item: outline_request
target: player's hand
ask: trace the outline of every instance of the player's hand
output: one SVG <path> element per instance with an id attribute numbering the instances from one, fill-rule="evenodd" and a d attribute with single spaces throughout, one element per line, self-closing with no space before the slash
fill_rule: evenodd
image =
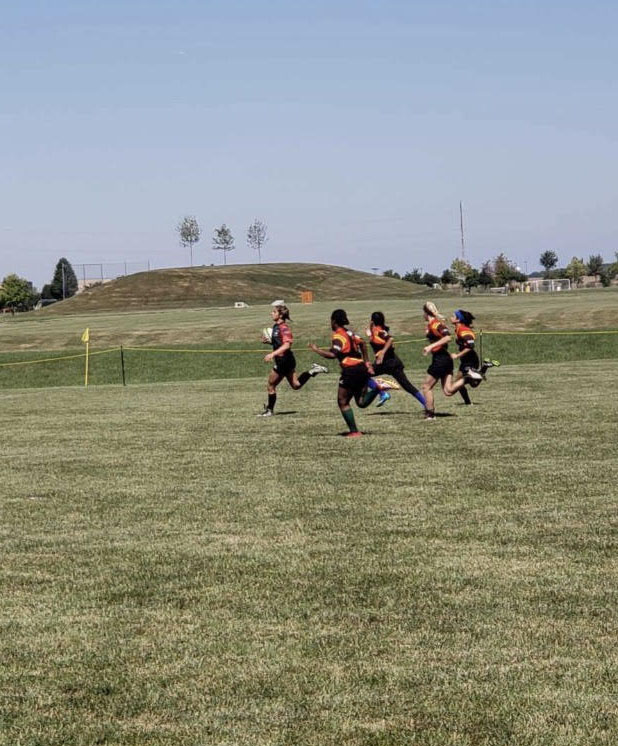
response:
<path id="1" fill-rule="evenodd" d="M 308 347 L 315 352 L 318 352 L 319 348 L 318 347 L 315 343 L 311 342 L 312 343 L 308 343 Z"/>
<path id="2" fill-rule="evenodd" d="M 430 353 L 430 346 L 425 346 L 422 351 L 422 353 L 425 357 L 426 356 Z"/>
<path id="3" fill-rule="evenodd" d="M 263 335 L 262 334 L 261 339 L 262 343 L 265 344 L 270 344 L 270 340 L 268 340 L 268 338 Z"/>
<path id="4" fill-rule="evenodd" d="M 265 355 L 264 360 L 266 362 L 270 362 L 273 358 L 274 357 L 273 353 L 267 353 L 269 354 Z"/>
<path id="5" fill-rule="evenodd" d="M 367 371 L 368 369 L 369 374 L 373 376 L 375 373 L 373 365 L 370 363 L 366 363 Z"/>
<path id="6" fill-rule="evenodd" d="M 376 353 L 376 359 L 375 359 L 377 364 L 381 364 L 383 361 L 385 352 L 381 350 Z"/>
<path id="7" fill-rule="evenodd" d="M 454 353 L 451 353 L 451 356 L 452 360 L 456 360 L 458 359 L 458 355 Z"/>

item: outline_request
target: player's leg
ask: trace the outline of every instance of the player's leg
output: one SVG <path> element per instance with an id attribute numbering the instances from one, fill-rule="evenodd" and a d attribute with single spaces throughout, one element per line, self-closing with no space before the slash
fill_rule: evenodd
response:
<path id="1" fill-rule="evenodd" d="M 297 375 L 295 371 L 290 372 L 286 377 L 290 386 L 295 390 L 298 390 L 304 386 L 307 381 L 321 373 L 327 373 L 328 371 L 327 367 L 316 363 L 313 363 L 310 368 L 299 375 Z"/>
<path id="2" fill-rule="evenodd" d="M 353 395 L 352 391 L 340 384 L 338 388 L 338 405 L 349 431 L 348 435 L 353 437 L 361 434 L 356 425 L 354 413 L 350 405 Z"/>
<path id="3" fill-rule="evenodd" d="M 422 386 L 422 393 L 425 399 L 425 419 L 435 419 L 434 400 L 434 395 L 433 390 L 438 380 L 428 372 Z"/>
<path id="4" fill-rule="evenodd" d="M 403 365 L 401 366 L 397 366 L 392 369 L 392 377 L 400 384 L 401 388 L 410 394 L 419 401 L 419 402 L 425 409 L 426 405 L 426 400 L 422 393 L 410 382 L 405 373 Z"/>
<path id="5" fill-rule="evenodd" d="M 273 415 L 277 397 L 276 392 L 276 388 L 283 378 L 278 372 L 272 369 L 267 380 L 267 388 L 268 400 L 264 408 L 263 412 L 257 415 L 267 417 Z"/>

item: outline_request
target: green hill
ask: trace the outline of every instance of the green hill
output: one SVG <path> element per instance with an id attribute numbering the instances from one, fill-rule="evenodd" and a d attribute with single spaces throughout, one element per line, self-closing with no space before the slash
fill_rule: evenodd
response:
<path id="1" fill-rule="evenodd" d="M 67 300 L 49 307 L 45 312 L 54 314 L 123 311 L 196 307 L 230 306 L 238 300 L 251 304 L 264 304 L 280 297 L 291 303 L 299 303 L 301 290 L 312 290 L 315 302 L 324 301 L 376 299 L 403 299 L 420 296 L 428 289 L 400 280 L 336 266 L 302 263 L 280 263 L 168 269 L 156 270 L 129 275 L 86 290 Z"/>

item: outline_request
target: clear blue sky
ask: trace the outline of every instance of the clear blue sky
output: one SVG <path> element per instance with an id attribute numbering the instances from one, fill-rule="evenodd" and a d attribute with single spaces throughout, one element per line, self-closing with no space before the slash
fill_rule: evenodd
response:
<path id="1" fill-rule="evenodd" d="M 618 144 L 616 72 L 618 68 L 618 5 L 600 0 L 483 0 L 188 0 L 73 0 L 4 2 L 0 32 L 2 175 L 0 182 L 0 277 L 14 271 L 40 285 L 50 279 L 55 262 L 64 254 L 74 263 L 150 260 L 154 267 L 187 265 L 188 253 L 179 247 L 175 226 L 184 214 L 195 214 L 205 234 L 196 251 L 196 263 L 220 263 L 221 257 L 210 249 L 211 230 L 225 221 L 237 238 L 231 263 L 255 261 L 246 247 L 246 227 L 256 217 L 267 223 L 271 237 L 264 253 L 265 260 L 330 262 L 359 268 L 443 270 L 460 251 L 459 200 L 463 201 L 468 259 L 476 265 L 502 251 L 528 272 L 537 269 L 540 252 L 555 249 L 563 266 L 573 256 L 601 252 L 608 261 L 618 249 Z"/>

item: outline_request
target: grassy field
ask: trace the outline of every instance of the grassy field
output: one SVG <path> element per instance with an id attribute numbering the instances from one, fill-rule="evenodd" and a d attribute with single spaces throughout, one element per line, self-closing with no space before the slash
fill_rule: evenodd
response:
<path id="1" fill-rule="evenodd" d="M 253 416 L 263 402 L 263 379 L 219 380 L 179 384 L 7 391 L 2 393 L 3 458 L 0 671 L 0 744 L 8 746 L 267 744 L 331 745 L 566 745 L 614 744 L 618 733 L 616 619 L 618 572 L 616 561 L 618 372 L 614 361 L 503 367 L 474 393 L 475 408 L 438 396 L 438 409 L 451 416 L 423 423 L 417 403 L 398 392 L 388 408 L 363 411 L 357 418 L 367 437 L 351 443 L 337 436 L 344 426 L 335 406 L 335 376 L 320 376 L 301 392 L 281 391 L 278 417 L 264 421 Z"/>
<path id="2" fill-rule="evenodd" d="M 367 436 L 351 443 L 338 436 L 345 428 L 335 403 L 336 372 L 314 379 L 299 394 L 282 387 L 275 419 L 259 420 L 267 368 L 259 351 L 258 332 L 268 322 L 268 307 L 53 316 L 32 314 L 0 321 L 1 364 L 81 352 L 80 334 L 89 325 L 93 351 L 114 350 L 91 358 L 91 387 L 83 389 L 83 359 L 0 368 L 4 465 L 1 500 L 0 641 L 0 746 L 170 745 L 429 746 L 581 746 L 615 744 L 618 733 L 618 656 L 616 652 L 618 460 L 615 442 L 618 335 L 513 335 L 507 332 L 618 329 L 616 290 L 547 297 L 462 298 L 441 294 L 442 308 L 470 307 L 477 315 L 486 353 L 504 362 L 473 395 L 474 408 L 437 394 L 438 420 L 426 424 L 416 401 L 398 391 L 386 407 L 358 412 L 357 421 Z M 422 380 L 420 302 L 392 300 L 342 302 L 359 330 L 376 307 L 387 313 L 412 381 Z M 308 340 L 326 341 L 331 302 L 292 308 L 299 368 L 315 359 L 302 349 Z M 126 350 L 127 388 L 120 385 L 119 344 L 146 349 Z M 155 347 L 184 348 L 193 352 L 152 352 Z M 195 352 L 218 345 L 225 353 Z"/>
<path id="3" fill-rule="evenodd" d="M 121 383 L 120 345 L 125 346 L 125 379 L 130 383 L 186 381 L 228 377 L 251 377 L 264 375 L 266 368 L 262 360 L 265 349 L 259 342 L 260 330 L 269 323 L 270 306 L 261 305 L 237 311 L 221 308 L 120 313 L 96 313 L 61 316 L 33 313 L 0 320 L 0 388 L 80 385 L 84 379 L 83 358 L 25 365 L 28 361 L 83 354 L 80 337 L 86 326 L 90 328 L 93 356 L 90 366 L 91 384 Z M 598 330 L 618 331 L 618 289 L 538 296 L 516 295 L 507 297 L 485 296 L 466 298 L 452 294 L 440 294 L 439 303 L 448 315 L 460 305 L 474 310 L 477 330 L 483 330 L 482 354 L 498 358 L 508 365 L 576 360 L 616 359 L 618 355 L 618 333 L 597 334 Z M 343 301 L 355 328 L 362 332 L 373 310 L 383 309 L 398 343 L 398 352 L 417 380 L 428 364 L 421 356 L 424 329 L 420 311 L 423 295 L 412 304 L 409 300 Z M 328 345 L 329 318 L 334 302 L 292 307 L 296 354 L 301 368 L 315 358 L 305 350 L 310 340 Z M 595 334 L 580 334 L 591 329 Z M 221 350 L 214 354 L 203 350 Z"/>

